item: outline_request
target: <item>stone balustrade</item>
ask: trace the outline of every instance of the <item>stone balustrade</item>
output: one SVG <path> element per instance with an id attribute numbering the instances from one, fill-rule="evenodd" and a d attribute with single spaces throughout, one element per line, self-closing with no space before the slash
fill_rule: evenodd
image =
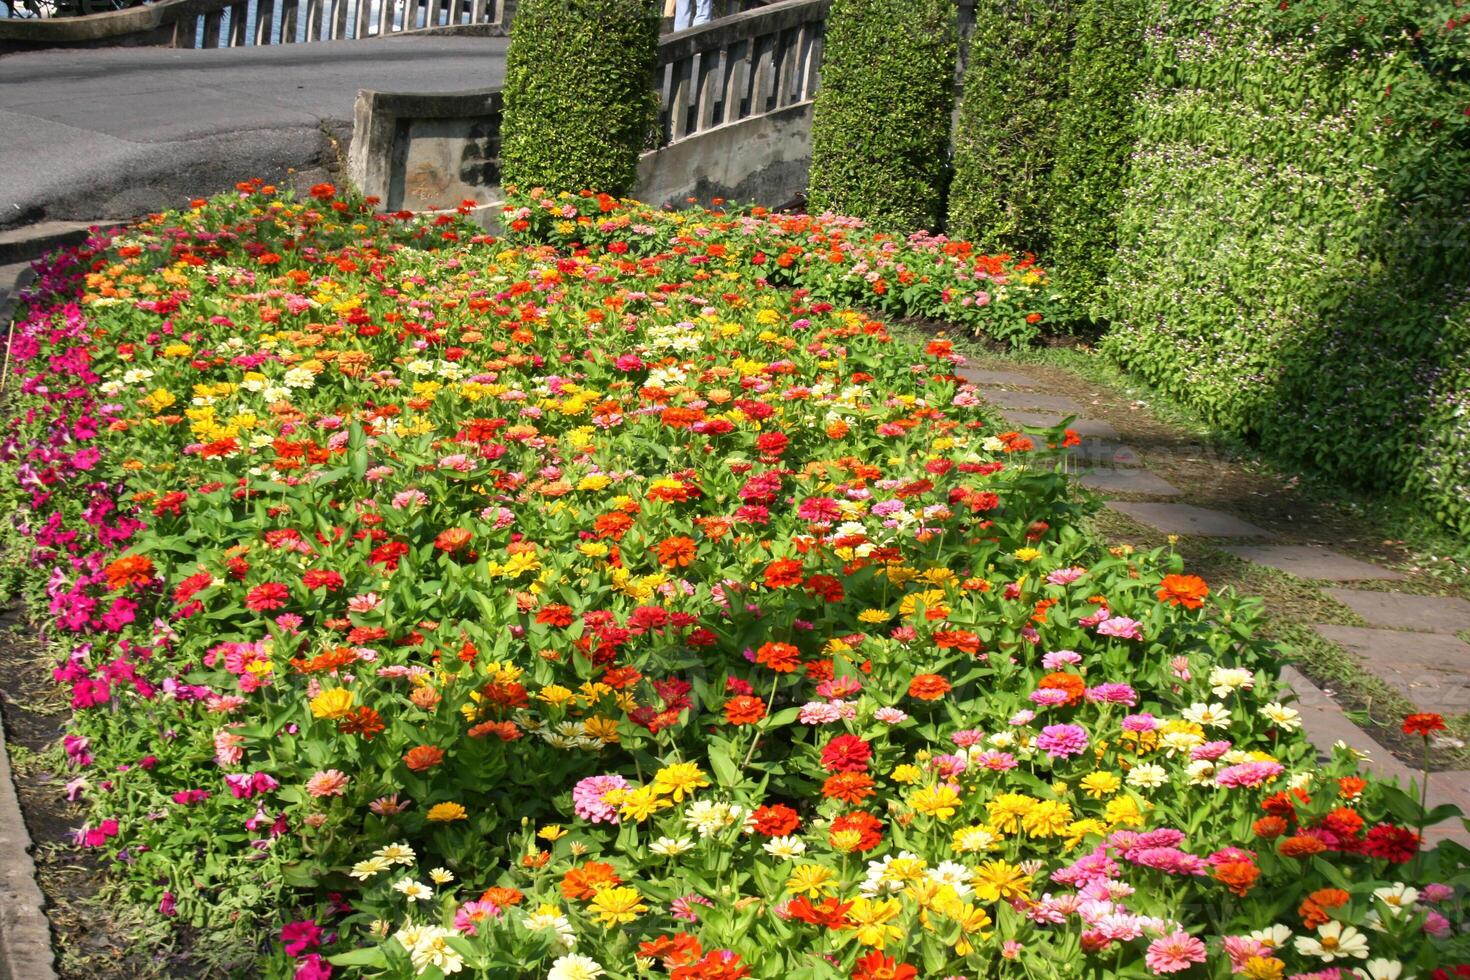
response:
<path id="1" fill-rule="evenodd" d="M 63 47 L 120 46 L 165 46 L 189 48 L 239 47 L 378 37 L 418 32 L 501 35 L 508 33 L 516 0 L 161 0 L 134 8 L 74 17 L 0 19 L 0 53 Z M 768 4 L 772 0 L 713 0 L 713 12 L 717 19 Z M 664 29 L 671 30 L 672 20 L 665 17 Z"/>
<path id="2" fill-rule="evenodd" d="M 679 204 L 688 196 L 725 196 L 749 199 L 788 198 L 803 188 L 810 156 L 810 111 L 819 76 L 823 35 L 831 0 L 782 0 L 662 37 L 654 82 L 661 94 L 658 122 L 641 162 L 637 193 L 649 200 Z M 361 190 L 380 199 L 386 209 L 434 210 L 452 208 L 467 199 L 485 207 L 499 200 L 499 88 L 449 94 L 409 94 L 362 91 L 357 102 L 348 171 Z"/>

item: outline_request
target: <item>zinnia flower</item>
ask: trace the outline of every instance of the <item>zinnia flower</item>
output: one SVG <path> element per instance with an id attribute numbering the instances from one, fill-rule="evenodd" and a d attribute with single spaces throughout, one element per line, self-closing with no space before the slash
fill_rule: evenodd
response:
<path id="1" fill-rule="evenodd" d="M 1203 942 L 1180 929 L 1172 933 L 1154 940 L 1148 947 L 1145 956 L 1145 964 L 1157 974 L 1175 973 L 1190 969 L 1192 965 L 1205 962 L 1206 956 L 1206 948 Z"/>
<path id="2" fill-rule="evenodd" d="M 348 777 L 340 771 L 335 769 L 319 771 L 309 778 L 305 787 L 308 794 L 316 798 L 322 798 L 332 796 L 342 796 L 345 792 L 348 782 Z"/>

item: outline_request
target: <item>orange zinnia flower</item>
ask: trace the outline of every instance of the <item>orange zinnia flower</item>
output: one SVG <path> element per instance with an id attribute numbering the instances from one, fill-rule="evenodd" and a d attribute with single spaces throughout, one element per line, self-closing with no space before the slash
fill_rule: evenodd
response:
<path id="1" fill-rule="evenodd" d="M 868 797 L 874 795 L 873 779 L 865 773 L 849 772 L 832 774 L 825 780 L 822 791 L 826 798 L 839 800 L 851 804 L 858 804 Z"/>
<path id="2" fill-rule="evenodd" d="M 1176 606 L 1181 605 L 1190 610 L 1201 608 L 1209 592 L 1208 584 L 1198 576 L 1169 574 L 1165 576 L 1157 593 L 1158 600 Z"/>
<path id="3" fill-rule="evenodd" d="M 563 877 L 560 887 L 565 897 L 572 900 L 589 900 L 602 888 L 620 884 L 623 880 L 615 871 L 612 865 L 595 861 L 589 861 L 582 865 L 571 868 Z"/>
<path id="4" fill-rule="evenodd" d="M 110 590 L 120 590 L 132 585 L 146 585 L 153 579 L 154 567 L 151 559 L 143 555 L 130 555 L 118 559 L 110 563 L 105 570 L 107 585 Z"/>
<path id="5" fill-rule="evenodd" d="M 445 751 L 436 746 L 428 745 L 418 745 L 405 752 L 404 761 L 408 768 L 415 772 L 423 772 L 440 764 L 444 760 Z"/>
<path id="6" fill-rule="evenodd" d="M 952 689 L 952 685 L 943 676 L 928 673 L 915 676 L 911 681 L 908 687 L 908 695 L 919 700 L 930 701 L 939 700 Z"/>
<path id="7" fill-rule="evenodd" d="M 1314 929 L 1330 920 L 1329 910 L 1340 907 L 1349 901 L 1350 895 L 1345 891 L 1333 888 L 1326 888 L 1312 892 L 1303 902 L 1298 910 L 1306 929 Z"/>
<path id="8" fill-rule="evenodd" d="M 1270 840 L 1275 839 L 1283 835 L 1288 830 L 1288 822 L 1280 816 L 1267 816 L 1259 819 L 1253 824 L 1253 833 L 1260 838 Z"/>
<path id="9" fill-rule="evenodd" d="M 1086 690 L 1086 682 L 1081 676 L 1064 672 L 1055 672 L 1046 675 L 1039 681 L 1038 688 L 1060 690 L 1067 694 L 1066 705 L 1073 706 L 1079 704 L 1083 701 Z"/>
<path id="10" fill-rule="evenodd" d="M 434 542 L 435 548 L 448 554 L 454 554 L 467 547 L 472 539 L 471 531 L 461 528 L 449 528 L 439 533 Z"/>
<path id="11" fill-rule="evenodd" d="M 774 642 L 769 642 L 762 645 L 756 652 L 756 662 L 766 666 L 778 673 L 793 673 L 800 664 L 800 654 L 798 648 L 788 643 Z"/>
<path id="12" fill-rule="evenodd" d="M 690 538 L 683 536 L 674 536 L 666 539 L 659 544 L 656 551 L 659 563 L 666 568 L 681 567 L 687 567 L 696 557 L 697 543 Z"/>
<path id="13" fill-rule="evenodd" d="M 766 714 L 764 703 L 759 698 L 749 695 L 736 695 L 725 702 L 724 709 L 726 720 L 732 725 L 747 725 L 759 722 Z"/>
<path id="14" fill-rule="evenodd" d="M 1309 835 L 1299 834 L 1286 839 L 1279 845 L 1279 852 L 1286 857 L 1306 857 L 1323 852 L 1326 848 L 1325 844 L 1317 837 Z"/>
<path id="15" fill-rule="evenodd" d="M 1260 875 L 1259 869 L 1250 861 L 1234 861 L 1223 863 L 1214 868 L 1213 876 L 1237 896 L 1245 897 L 1255 884 Z"/>

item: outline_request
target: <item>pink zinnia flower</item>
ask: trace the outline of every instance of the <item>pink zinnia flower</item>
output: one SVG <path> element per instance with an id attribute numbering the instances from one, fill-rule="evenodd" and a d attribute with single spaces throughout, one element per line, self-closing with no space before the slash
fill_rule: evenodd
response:
<path id="1" fill-rule="evenodd" d="M 1050 572 L 1045 578 L 1046 584 L 1057 585 L 1068 585 L 1087 573 L 1086 569 L 1074 566 Z"/>
<path id="2" fill-rule="evenodd" d="M 1206 956 L 1206 948 L 1203 942 L 1180 929 L 1173 933 L 1159 938 L 1150 943 L 1145 956 L 1146 965 L 1157 974 L 1177 973 L 1189 969 L 1192 965 L 1205 962 Z"/>
<path id="3" fill-rule="evenodd" d="M 673 900 L 671 904 L 671 910 L 674 918 L 690 922 L 698 922 L 698 916 L 694 908 L 695 904 L 709 907 L 713 907 L 712 901 L 698 894 L 691 894 Z"/>
<path id="4" fill-rule="evenodd" d="M 1085 690 L 1085 697 L 1089 702 L 1100 703 L 1124 704 L 1130 707 L 1138 703 L 1138 694 L 1130 684 L 1119 682 L 1110 682 L 1101 684 Z"/>
<path id="5" fill-rule="evenodd" d="M 457 910 L 453 924 L 455 929 L 464 935 L 471 936 L 477 935 L 477 924 L 490 919 L 499 919 L 503 913 L 499 905 L 493 902 L 476 900 L 463 903 Z"/>
<path id="6" fill-rule="evenodd" d="M 1140 623 L 1128 617 L 1113 617 L 1100 622 L 1097 626 L 1097 631 L 1099 635 L 1132 640 L 1142 640 L 1143 636 Z"/>
<path id="7" fill-rule="evenodd" d="M 627 789 L 628 783 L 623 777 L 615 774 L 586 777 L 578 782 L 573 790 L 574 811 L 577 816 L 594 823 L 606 822 L 612 824 L 619 823 L 617 807 L 607 801 L 606 796 L 610 793 Z"/>
<path id="8" fill-rule="evenodd" d="M 1285 771 L 1283 766 L 1275 762 L 1258 761 L 1244 763 L 1226 768 L 1215 777 L 1217 785 L 1228 788 L 1257 787 L 1269 782 Z"/>
<path id="9" fill-rule="evenodd" d="M 1082 726 L 1063 724 L 1046 726 L 1036 740 L 1036 747 L 1046 752 L 1051 758 L 1068 757 L 1082 753 L 1088 747 L 1088 737 Z"/>
<path id="10" fill-rule="evenodd" d="M 320 798 L 343 795 L 349 781 L 347 776 L 339 770 L 331 769 L 323 771 L 319 771 L 309 778 L 306 784 L 306 792 L 313 797 Z"/>
<path id="11" fill-rule="evenodd" d="M 1046 653 L 1042 659 L 1042 664 L 1045 669 L 1052 671 L 1058 670 L 1064 666 L 1078 665 L 1082 659 L 1081 655 L 1074 651 L 1068 650 L 1060 650 Z"/>
<path id="12" fill-rule="evenodd" d="M 878 709 L 874 714 L 874 718 L 882 723 L 891 725 L 898 724 L 908 719 L 909 715 L 901 710 L 893 707 L 884 707 Z"/>

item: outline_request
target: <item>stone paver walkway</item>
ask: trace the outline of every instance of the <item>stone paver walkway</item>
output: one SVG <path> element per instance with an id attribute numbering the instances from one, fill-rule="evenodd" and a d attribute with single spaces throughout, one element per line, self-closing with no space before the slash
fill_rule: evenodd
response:
<path id="1" fill-rule="evenodd" d="M 1189 493 L 1147 470 L 1147 459 L 1121 441 L 1116 426 L 1105 420 L 1086 418 L 1087 407 L 1073 398 L 1045 392 L 1043 383 L 1022 368 L 1001 370 L 964 367 L 957 373 L 981 388 L 981 393 L 1009 423 L 1025 430 L 1050 429 L 1066 419 L 1083 443 L 1070 451 L 1081 484 L 1106 498 L 1109 509 L 1167 534 L 1204 537 L 1243 560 L 1279 570 L 1309 582 L 1397 582 L 1406 579 L 1400 572 L 1353 558 L 1323 546 L 1264 540 L 1279 536 L 1238 516 L 1188 503 Z M 1363 588 L 1323 587 L 1322 594 L 1348 608 L 1369 626 L 1314 624 L 1316 634 L 1358 656 L 1368 669 L 1419 709 L 1449 715 L 1470 714 L 1470 645 L 1455 634 L 1470 634 L 1470 601 Z M 1325 759 L 1339 742 L 1367 756 L 1365 766 L 1417 796 L 1422 773 L 1406 764 L 1350 720 L 1335 699 L 1290 666 L 1281 677 L 1297 694 L 1306 732 Z M 1470 771 L 1433 772 L 1429 784 L 1429 806 L 1452 803 L 1470 814 Z M 1425 837 L 1433 843 L 1450 838 L 1470 847 L 1470 833 L 1460 821 L 1452 821 L 1429 829 Z"/>

